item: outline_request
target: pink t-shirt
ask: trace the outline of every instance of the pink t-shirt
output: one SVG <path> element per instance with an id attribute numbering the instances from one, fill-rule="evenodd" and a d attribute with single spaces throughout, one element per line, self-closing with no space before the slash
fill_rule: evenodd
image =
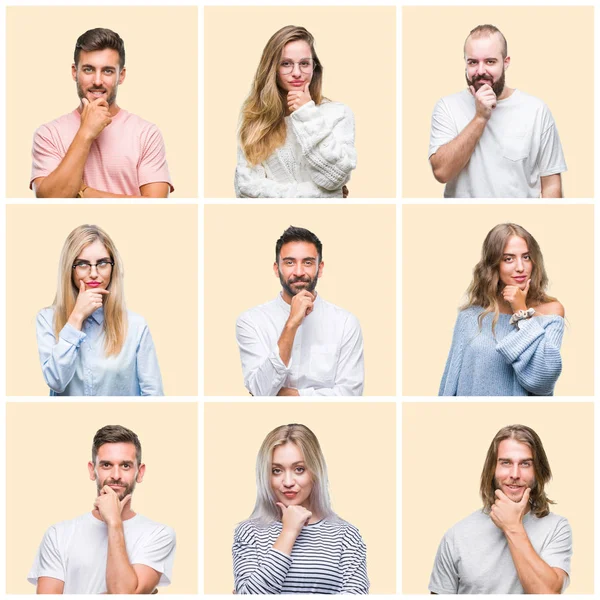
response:
<path id="1" fill-rule="evenodd" d="M 160 131 L 156 126 L 121 108 L 110 123 L 93 142 L 84 169 L 84 180 L 87 185 L 98 190 L 115 194 L 140 195 L 139 186 L 157 182 L 167 182 L 172 193 L 174 189 L 169 174 L 164 144 Z M 30 187 L 36 178 L 47 176 L 55 170 L 66 154 L 80 126 L 81 119 L 79 111 L 75 110 L 37 128 L 34 136 L 32 152 L 33 157 Z"/>

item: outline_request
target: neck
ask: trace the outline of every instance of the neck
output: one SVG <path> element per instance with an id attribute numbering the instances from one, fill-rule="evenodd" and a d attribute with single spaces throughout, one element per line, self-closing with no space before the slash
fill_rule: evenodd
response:
<path id="1" fill-rule="evenodd" d="M 501 94 L 498 98 L 498 100 L 503 100 L 511 96 L 515 90 L 514 88 L 510 88 L 506 86 L 505 86 Z"/>

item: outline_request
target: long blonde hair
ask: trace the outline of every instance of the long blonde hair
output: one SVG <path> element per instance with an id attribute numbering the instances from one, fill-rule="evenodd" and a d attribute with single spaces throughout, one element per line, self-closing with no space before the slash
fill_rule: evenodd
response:
<path id="1" fill-rule="evenodd" d="M 256 463 L 256 476 L 257 494 L 255 506 L 251 518 L 267 523 L 280 520 L 281 513 L 276 504 L 276 499 L 271 487 L 271 477 L 273 452 L 276 447 L 288 443 L 292 443 L 298 446 L 303 455 L 306 468 L 311 474 L 313 486 L 310 497 L 311 510 L 321 518 L 334 517 L 330 504 L 326 463 L 317 438 L 309 428 L 300 424 L 290 424 L 277 427 L 267 435 L 262 444 L 258 453 Z"/>
<path id="2" fill-rule="evenodd" d="M 528 304 L 541 304 L 557 300 L 546 294 L 548 279 L 544 266 L 542 253 L 537 242 L 529 232 L 519 225 L 512 223 L 504 223 L 496 226 L 487 234 L 482 247 L 481 259 L 474 268 L 472 281 L 467 291 L 467 299 L 461 310 L 474 306 L 479 306 L 484 309 L 480 314 L 478 318 L 480 329 L 485 316 L 490 313 L 494 313 L 492 325 L 493 332 L 500 314 L 499 305 L 499 297 L 504 285 L 500 280 L 499 269 L 506 245 L 510 237 L 515 236 L 520 237 L 526 242 L 532 265 L 531 282 L 527 296 Z"/>
<path id="3" fill-rule="evenodd" d="M 253 165 L 258 165 L 285 143 L 286 135 L 285 119 L 287 104 L 287 92 L 279 87 L 277 77 L 278 70 L 284 47 L 292 41 L 303 40 L 310 46 L 314 65 L 313 75 L 309 87 L 310 96 L 318 106 L 323 100 L 321 89 L 323 69 L 315 51 L 313 36 L 303 27 L 289 25 L 278 30 L 269 40 L 263 51 L 261 59 L 255 75 L 251 91 L 243 105 L 239 133 L 240 145 L 249 163 Z"/>
<path id="4" fill-rule="evenodd" d="M 54 313 L 54 330 L 57 341 L 60 332 L 67 322 L 75 306 L 79 290 L 75 285 L 73 279 L 73 264 L 83 249 L 94 242 L 99 241 L 106 247 L 114 264 L 109 285 L 110 294 L 106 296 L 103 303 L 104 317 L 105 352 L 107 356 L 118 355 L 123 347 L 127 329 L 127 315 L 125 305 L 123 285 L 123 265 L 119 254 L 111 238 L 99 227 L 95 225 L 81 225 L 72 231 L 67 238 L 62 249 L 59 264 L 57 292 L 53 303 Z"/>

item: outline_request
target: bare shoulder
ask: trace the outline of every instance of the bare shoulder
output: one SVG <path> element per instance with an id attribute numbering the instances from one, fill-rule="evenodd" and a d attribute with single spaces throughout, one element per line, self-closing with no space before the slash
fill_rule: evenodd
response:
<path id="1" fill-rule="evenodd" d="M 565 312 L 563 305 L 558 301 L 546 302 L 548 303 L 541 304 L 535 307 L 536 312 L 543 315 L 556 315 L 560 316 L 564 318 Z"/>

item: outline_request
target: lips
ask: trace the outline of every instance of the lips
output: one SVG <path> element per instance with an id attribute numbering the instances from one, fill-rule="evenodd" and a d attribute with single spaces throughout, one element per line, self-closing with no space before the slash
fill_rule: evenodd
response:
<path id="1" fill-rule="evenodd" d="M 90 282 L 86 282 L 85 285 L 89 287 L 95 288 L 100 286 L 101 284 L 101 283 L 96 281 L 92 281 Z"/>
<path id="2" fill-rule="evenodd" d="M 291 499 L 296 497 L 298 493 L 299 492 L 283 492 L 284 496 Z"/>

